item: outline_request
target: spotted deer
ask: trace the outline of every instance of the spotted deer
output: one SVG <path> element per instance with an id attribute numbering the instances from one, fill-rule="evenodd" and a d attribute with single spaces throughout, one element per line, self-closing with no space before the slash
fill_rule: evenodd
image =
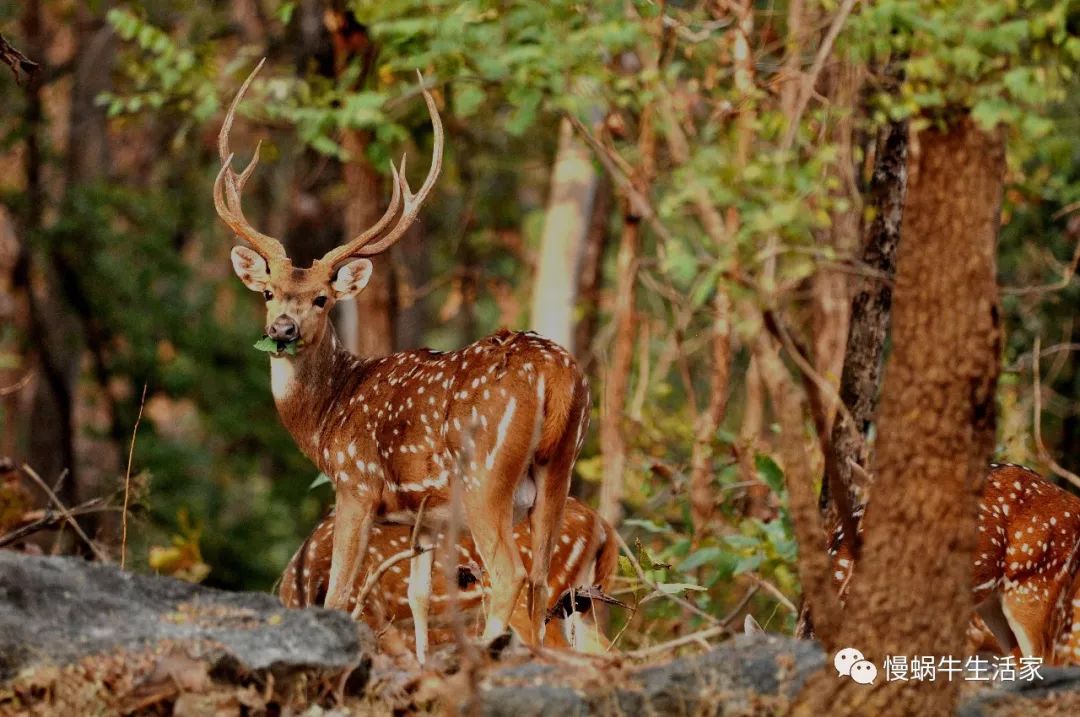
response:
<path id="1" fill-rule="evenodd" d="M 1051 663 L 1080 661 L 1080 523 L 1080 499 L 1024 467 L 1012 464 L 992 464 L 978 501 L 977 545 L 972 568 L 973 598 L 978 610 L 968 631 L 970 647 L 989 644 L 986 634 L 987 628 L 1002 650 L 1019 655 L 1041 657 Z M 829 546 L 835 587 L 843 600 L 855 569 L 854 552 L 841 527 L 835 527 Z M 861 532 L 862 512 L 859 508 L 855 516 Z"/>
<path id="2" fill-rule="evenodd" d="M 446 640 L 451 634 L 446 626 L 451 597 L 445 569 L 444 535 L 440 532 L 434 536 L 434 544 L 421 541 L 424 546 L 434 546 L 432 572 L 423 574 L 395 564 L 379 577 L 362 608 L 361 617 L 375 630 L 391 621 L 399 625 L 411 619 L 424 621 L 414 629 L 418 657 L 423 663 L 429 632 L 426 610 L 416 611 L 414 589 L 418 584 L 425 593 L 419 600 L 425 605 L 430 603 L 433 622 L 430 641 L 433 645 Z M 606 590 L 617 566 L 618 548 L 611 525 L 579 501 L 569 497 L 552 556 L 553 568 L 548 577 L 548 614 L 569 590 L 595 588 Z M 323 605 L 329 577 L 334 526 L 333 517 L 325 518 L 292 557 L 281 578 L 278 596 L 287 608 Z M 474 633 L 475 617 L 490 589 L 490 583 L 475 568 L 481 560 L 471 536 L 461 535 L 456 548 L 452 574 L 457 576 L 459 609 Z M 596 623 L 588 600 L 581 610 L 566 610 L 559 630 L 547 630 L 544 644 L 550 647 L 571 647 L 582 652 L 605 652 L 609 644 Z M 373 526 L 368 547 L 369 558 L 351 589 L 348 606 L 352 609 L 373 567 L 409 547 L 412 536 L 410 526 L 383 524 Z M 530 526 L 526 521 L 512 532 L 526 569 L 531 565 L 533 552 Z M 509 623 L 519 632 L 525 632 L 529 622 L 527 600 L 520 598 Z"/>
<path id="3" fill-rule="evenodd" d="M 440 172 L 445 136 L 433 96 L 421 87 L 433 127 L 433 160 L 423 184 L 414 194 L 405 176 L 405 158 L 397 168 L 391 161 L 392 195 L 387 211 L 374 226 L 305 267 L 293 266 L 281 242 L 252 228 L 241 208 L 241 191 L 258 163 L 258 145 L 248 166 L 238 174 L 233 170 L 229 136 L 237 107 L 262 63 L 242 84 L 223 121 L 218 142 L 222 165 L 214 184 L 214 203 L 220 217 L 238 238 L 249 244 L 232 248 L 232 266 L 246 287 L 262 295 L 266 303 L 266 336 L 278 343 L 270 358 L 271 390 L 281 419 L 301 450 L 332 480 L 336 492 L 333 546 L 325 605 L 343 610 L 361 567 L 373 521 L 415 523 L 419 512 L 433 521 L 444 520 L 451 481 L 461 481 L 465 522 L 492 584 L 483 637 L 487 641 L 505 632 L 527 577 L 531 622 L 522 639 L 534 645 L 542 636 L 546 586 L 552 552 L 571 479 L 571 471 L 587 428 L 589 395 L 585 377 L 567 350 L 535 334 L 503 330 L 457 351 L 414 350 L 379 358 L 357 358 L 340 345 L 328 317 L 336 302 L 352 299 L 366 287 L 372 272 L 371 257 L 389 249 L 415 221 Z M 513 539 L 513 527 L 528 516 L 534 558 L 528 575 Z"/>

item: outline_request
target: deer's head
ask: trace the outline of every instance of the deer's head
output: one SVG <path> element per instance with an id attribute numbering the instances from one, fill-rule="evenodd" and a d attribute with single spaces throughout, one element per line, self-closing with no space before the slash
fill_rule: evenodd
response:
<path id="1" fill-rule="evenodd" d="M 281 347 L 292 344 L 298 352 L 320 343 L 326 331 L 330 310 L 336 302 L 351 299 L 362 291 L 370 279 L 373 267 L 368 257 L 385 251 L 402 237 L 415 220 L 440 173 L 444 140 L 442 124 L 433 98 L 420 84 L 434 130 L 433 160 L 428 175 L 419 190 L 414 195 L 405 177 L 405 159 L 403 155 L 400 169 L 390 162 L 393 185 L 392 197 L 386 212 L 376 224 L 345 244 L 335 248 L 306 268 L 294 267 L 281 242 L 254 229 L 244 216 L 241 206 L 242 189 L 259 161 L 259 145 L 247 167 L 238 175 L 231 167 L 233 157 L 228 140 L 236 109 L 263 62 L 260 63 L 242 85 L 229 109 L 219 134 L 218 145 L 222 165 L 214 185 L 214 201 L 218 214 L 238 238 L 251 246 L 234 246 L 231 259 L 235 273 L 248 288 L 263 295 L 267 309 L 265 333 Z M 389 228 L 396 215 L 398 220 Z"/>

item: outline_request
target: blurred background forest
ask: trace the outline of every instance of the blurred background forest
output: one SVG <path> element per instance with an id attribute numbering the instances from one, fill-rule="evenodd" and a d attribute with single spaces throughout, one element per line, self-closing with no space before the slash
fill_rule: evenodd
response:
<path id="1" fill-rule="evenodd" d="M 577 466 L 573 491 L 615 521 L 652 579 L 706 613 L 720 617 L 745 604 L 767 630 L 792 630 L 799 590 L 775 421 L 751 347 L 769 315 L 782 317 L 822 379 L 839 383 L 852 293 L 869 273 L 857 259 L 873 212 L 867 200 L 879 132 L 893 122 L 923 128 L 960 109 L 1007 136 L 1008 166 L 998 262 L 1007 337 L 999 391 L 998 453 L 1004 460 L 1080 472 L 1080 326 L 1075 271 L 1080 249 L 1080 133 L 1078 13 L 1066 1 L 818 0 L 581 3 L 324 0 L 120 1 L 0 0 L 0 34 L 42 68 L 18 83 L 5 71 L 0 81 L 0 455 L 33 468 L 70 506 L 101 496 L 117 507 L 129 470 L 134 493 L 127 563 L 232 589 L 268 589 L 333 497 L 281 426 L 270 396 L 266 356 L 251 347 L 260 336 L 264 307 L 235 279 L 227 258 L 234 241 L 212 211 L 211 188 L 219 166 L 215 143 L 225 104 L 260 57 L 269 60 L 241 108 L 232 143 L 243 154 L 263 138 L 263 161 L 247 192 L 247 215 L 303 265 L 380 215 L 388 199 L 388 160 L 407 150 L 413 177 L 426 170 L 432 136 L 415 70 L 436 96 L 448 131 L 444 173 L 411 234 L 376 262 L 376 278 L 358 302 L 340 307 L 336 324 L 350 346 L 366 356 L 420 346 L 453 349 L 503 326 L 536 329 L 569 347 L 590 373 L 594 402 L 590 435 Z M 649 601 L 622 644 L 639 644 L 696 620 L 685 604 Z M 45 498 L 12 473 L 0 491 L 0 528 Z M 82 517 L 107 552 L 119 555 L 119 515 L 109 510 Z M 823 461 L 807 416 L 806 462 L 820 476 Z M 1033 346 L 1041 341 L 1041 393 L 1033 385 Z M 145 385 L 145 404 L 130 467 L 128 453 Z M 631 602 L 638 586 L 628 577 L 620 598 Z M 59 549 L 80 549 L 67 534 Z"/>

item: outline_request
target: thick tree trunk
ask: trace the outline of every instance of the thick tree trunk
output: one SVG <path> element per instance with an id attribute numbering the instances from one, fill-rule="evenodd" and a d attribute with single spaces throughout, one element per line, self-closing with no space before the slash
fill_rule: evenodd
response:
<path id="1" fill-rule="evenodd" d="M 564 118 L 560 125 L 559 142 L 551 178 L 551 187 L 540 244 L 537 274 L 533 288 L 530 327 L 576 353 L 574 342 L 575 312 L 581 263 L 588 234 L 598 179 L 588 147 L 575 133 L 570 121 Z"/>
<path id="2" fill-rule="evenodd" d="M 927 130 L 919 135 L 919 153 L 913 156 L 898 261 L 892 355 L 883 388 L 873 496 L 865 517 L 865 539 L 859 574 L 853 583 L 844 621 L 828 648 L 853 645 L 879 666 L 887 655 L 963 655 L 966 626 L 972 613 L 970 568 L 975 540 L 976 495 L 993 445 L 995 421 L 994 395 L 1001 341 L 994 260 L 1003 183 L 1004 149 L 1000 136 L 986 135 L 965 118 L 950 131 Z M 961 685 L 958 681 L 888 682 L 880 678 L 872 688 L 823 673 L 803 691 L 795 714 L 952 715 Z"/>

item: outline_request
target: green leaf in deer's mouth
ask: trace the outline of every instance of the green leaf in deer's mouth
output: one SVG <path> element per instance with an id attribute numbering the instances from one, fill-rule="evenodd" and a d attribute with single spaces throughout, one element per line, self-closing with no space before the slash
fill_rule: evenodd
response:
<path id="1" fill-rule="evenodd" d="M 260 351 L 271 353 L 279 354 L 283 352 L 292 355 L 296 355 L 299 343 L 299 339 L 289 342 L 278 341 L 268 336 L 264 336 L 254 344 L 254 348 Z"/>

